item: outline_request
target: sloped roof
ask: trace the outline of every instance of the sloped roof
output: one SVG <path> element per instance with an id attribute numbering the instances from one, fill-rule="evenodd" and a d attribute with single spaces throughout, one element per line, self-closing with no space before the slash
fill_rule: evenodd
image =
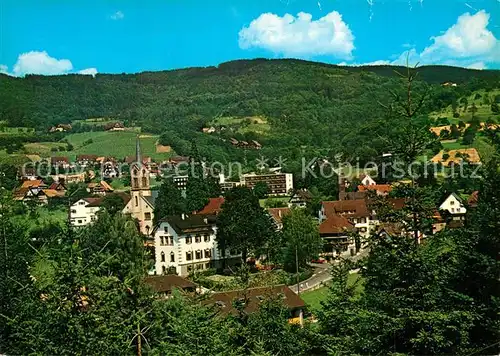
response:
<path id="1" fill-rule="evenodd" d="M 83 155 L 77 155 L 76 160 L 79 161 L 85 161 L 83 160 L 91 161 L 95 161 L 99 158 L 98 157 L 97 155 L 85 154 L 81 154 Z"/>
<path id="2" fill-rule="evenodd" d="M 321 235 L 336 234 L 352 231 L 354 229 L 354 225 L 345 217 L 334 214 L 330 216 L 320 224 L 319 228 L 319 232 Z"/>
<path id="3" fill-rule="evenodd" d="M 21 188 L 29 188 L 34 187 L 34 188 L 47 185 L 42 181 L 44 180 L 27 180 L 23 182 Z"/>
<path id="4" fill-rule="evenodd" d="M 226 315 L 230 314 L 235 315 L 239 312 L 233 305 L 234 302 L 246 300 L 244 311 L 250 313 L 258 311 L 261 302 L 266 299 L 278 298 L 291 310 L 303 308 L 305 307 L 304 301 L 288 287 L 285 285 L 277 285 L 279 286 L 249 288 L 245 290 L 239 290 L 224 292 L 213 293 L 202 303 L 206 305 L 213 305 L 218 307 L 221 314 Z"/>
<path id="5" fill-rule="evenodd" d="M 469 196 L 468 201 L 468 205 L 471 207 L 477 207 L 478 203 L 479 193 L 479 191 L 475 191 Z"/>
<path id="6" fill-rule="evenodd" d="M 291 213 L 291 209 L 287 207 L 283 207 L 281 208 L 269 208 L 267 209 L 270 214 L 275 221 L 276 223 L 281 224 L 282 222 L 283 217 Z"/>
<path id="7" fill-rule="evenodd" d="M 53 189 L 44 189 L 43 191 L 47 197 L 51 198 L 56 197 L 62 197 L 65 195 L 65 191 L 61 191 Z"/>
<path id="8" fill-rule="evenodd" d="M 176 275 L 163 275 L 161 276 L 147 276 L 144 280 L 144 282 L 152 287 L 156 292 L 163 293 L 170 292 L 174 289 L 192 289 L 196 288 L 196 285 L 190 281 L 186 279 Z"/>
<path id="9" fill-rule="evenodd" d="M 213 232 L 213 227 L 212 227 L 215 223 L 215 215 L 209 215 L 195 214 L 191 215 L 185 214 L 180 215 L 174 215 L 166 217 L 160 220 L 157 226 L 158 227 L 162 222 L 166 222 L 175 230 L 177 234 L 191 234 L 207 232 Z"/>
<path id="10" fill-rule="evenodd" d="M 210 198 L 208 203 L 202 209 L 195 213 L 198 214 L 218 214 L 222 209 L 222 205 L 225 201 L 224 197 L 219 197 L 215 198 Z"/>
<path id="11" fill-rule="evenodd" d="M 366 201 L 363 199 L 358 199 L 354 200 L 348 200 L 330 201 L 326 201 L 322 202 L 326 216 L 339 215 L 344 215 L 351 217 L 369 217 L 370 213 L 367 207 Z"/>
<path id="12" fill-rule="evenodd" d="M 374 185 L 369 185 L 367 186 L 363 185 L 359 185 L 358 188 L 359 191 L 362 192 L 370 190 L 375 190 L 384 193 L 389 193 L 392 189 L 391 185 L 387 184 L 376 184 Z"/>

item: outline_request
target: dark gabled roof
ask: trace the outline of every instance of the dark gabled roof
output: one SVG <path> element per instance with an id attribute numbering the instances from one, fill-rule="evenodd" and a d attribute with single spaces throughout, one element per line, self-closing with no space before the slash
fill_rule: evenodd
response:
<path id="1" fill-rule="evenodd" d="M 277 224 L 281 224 L 282 222 L 283 217 L 291 213 L 291 209 L 287 207 L 283 207 L 279 208 L 268 208 L 267 210 Z"/>
<path id="2" fill-rule="evenodd" d="M 155 229 L 163 222 L 167 223 L 175 230 L 177 234 L 190 234 L 208 232 L 213 232 L 213 227 L 216 219 L 214 215 L 195 214 L 191 215 L 185 214 L 180 215 L 175 215 L 166 217 L 160 220 Z"/>
<path id="3" fill-rule="evenodd" d="M 348 200 L 330 201 L 326 201 L 322 202 L 325 212 L 325 216 L 340 215 L 345 215 L 349 217 L 368 217 L 370 214 L 369 209 L 368 211 L 366 200 L 362 199 L 355 200 Z"/>
<path id="4" fill-rule="evenodd" d="M 303 201 L 309 201 L 312 199 L 312 195 L 308 190 L 304 189 L 302 189 L 295 191 L 295 192 L 290 199 L 291 202 L 296 196 L 302 200 Z"/>
<path id="5" fill-rule="evenodd" d="M 282 300 L 285 306 L 292 310 L 304 308 L 305 304 L 303 300 L 288 287 L 285 285 L 277 285 L 279 286 L 274 286 L 250 288 L 245 290 L 239 290 L 214 293 L 207 298 L 203 303 L 205 305 L 210 305 L 218 307 L 221 314 L 226 315 L 231 314 L 236 315 L 239 311 L 232 305 L 236 302 L 246 300 L 244 311 L 250 313 L 258 311 L 262 301 L 266 299 L 277 299 Z"/>
<path id="6" fill-rule="evenodd" d="M 144 280 L 144 282 L 152 287 L 156 292 L 161 293 L 165 293 L 170 292 L 174 289 L 184 289 L 182 290 L 191 289 L 195 289 L 196 285 L 190 281 L 186 279 L 176 275 L 164 275 L 160 276 L 147 276 Z"/>

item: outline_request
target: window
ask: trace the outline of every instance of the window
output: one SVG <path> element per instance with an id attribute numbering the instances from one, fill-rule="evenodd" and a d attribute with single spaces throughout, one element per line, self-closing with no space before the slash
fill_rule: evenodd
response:
<path id="1" fill-rule="evenodd" d="M 133 181 L 133 187 L 138 187 L 139 183 L 138 178 L 134 178 Z"/>
<path id="2" fill-rule="evenodd" d="M 79 202 L 79 205 L 84 205 L 85 203 L 86 202 L 83 201 Z"/>
<path id="3" fill-rule="evenodd" d="M 186 242 L 186 244 L 191 244 L 192 242 L 192 237 L 190 236 L 186 236 L 186 240 L 185 238 Z"/>
<path id="4" fill-rule="evenodd" d="M 162 269 L 162 273 L 165 274 L 166 274 L 166 268 L 163 264 Z"/>
<path id="5" fill-rule="evenodd" d="M 164 244 L 164 237 L 162 236 L 160 236 L 160 245 L 163 246 Z"/>
<path id="6" fill-rule="evenodd" d="M 192 259 L 192 252 L 186 252 L 186 259 L 187 261 L 191 261 Z"/>
<path id="7" fill-rule="evenodd" d="M 165 262 L 165 253 L 163 252 L 161 252 L 161 262 Z"/>
<path id="8" fill-rule="evenodd" d="M 187 271 L 190 272 L 192 271 L 193 267 L 192 265 L 188 265 L 187 267 Z"/>
<path id="9" fill-rule="evenodd" d="M 200 243 L 201 241 L 201 236 L 197 235 L 195 237 L 195 241 L 196 243 Z"/>
<path id="10" fill-rule="evenodd" d="M 142 179 L 142 185 L 143 187 L 147 187 L 147 179 L 148 178 L 144 177 Z"/>
<path id="11" fill-rule="evenodd" d="M 95 216 L 91 216 L 90 220 L 91 218 L 91 221 L 95 221 L 96 219 L 96 217 Z"/>
<path id="12" fill-rule="evenodd" d="M 151 213 L 150 212 L 146 212 L 145 215 L 145 220 L 151 220 Z"/>
<path id="13" fill-rule="evenodd" d="M 135 196 L 135 206 L 138 206 L 138 198 L 139 197 Z"/>
<path id="14" fill-rule="evenodd" d="M 82 223 L 82 220 L 78 220 L 77 223 L 80 224 Z"/>
<path id="15" fill-rule="evenodd" d="M 206 263 L 205 266 L 206 270 L 207 269 L 211 268 L 211 264 L 210 263 Z"/>
<path id="16" fill-rule="evenodd" d="M 451 212 L 455 212 L 455 209 L 453 208 L 451 208 Z"/>
<path id="17" fill-rule="evenodd" d="M 76 212 L 76 210 L 72 209 L 71 212 L 73 214 L 77 213 Z"/>
<path id="18" fill-rule="evenodd" d="M 171 252 L 170 255 L 170 262 L 175 262 L 175 257 L 174 252 Z"/>
<path id="19" fill-rule="evenodd" d="M 201 259 L 202 257 L 202 252 L 201 250 L 197 250 L 195 253 L 196 257 L 196 259 Z"/>
<path id="20" fill-rule="evenodd" d="M 364 224 L 365 222 L 366 224 L 366 218 L 364 217 L 360 219 L 360 223 Z"/>
<path id="21" fill-rule="evenodd" d="M 205 254 L 205 258 L 211 258 L 211 251 L 210 249 L 206 249 L 204 252 Z"/>
<path id="22" fill-rule="evenodd" d="M 174 245 L 174 240 L 173 236 L 169 236 L 168 238 L 169 242 L 169 245 L 172 246 Z"/>
<path id="23" fill-rule="evenodd" d="M 209 235 L 205 235 L 204 238 L 204 242 L 210 242 L 210 236 Z"/>
<path id="24" fill-rule="evenodd" d="M 455 203 L 454 199 L 453 201 L 452 199 L 450 202 L 450 205 L 454 205 Z"/>
<path id="25" fill-rule="evenodd" d="M 168 233 L 168 225 L 165 225 L 164 228 L 164 232 L 167 233 Z"/>

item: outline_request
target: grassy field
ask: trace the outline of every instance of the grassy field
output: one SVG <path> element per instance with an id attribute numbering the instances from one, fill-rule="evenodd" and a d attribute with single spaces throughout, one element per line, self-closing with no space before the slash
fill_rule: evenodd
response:
<path id="1" fill-rule="evenodd" d="M 32 154 L 39 154 L 43 156 L 48 156 L 52 155 L 59 156 L 68 156 L 73 159 L 80 154 L 93 154 L 105 156 L 112 156 L 121 159 L 135 154 L 137 132 L 127 131 L 98 131 L 96 132 L 90 132 L 70 134 L 65 137 L 73 147 L 73 151 L 63 151 L 51 152 L 52 147 L 66 146 L 64 142 L 35 143 L 25 145 L 27 151 Z M 167 158 L 173 154 L 173 152 L 163 153 L 156 153 L 156 144 L 158 136 L 142 134 L 140 138 L 142 154 L 150 156 L 154 159 L 163 159 Z"/>
<path id="2" fill-rule="evenodd" d="M 16 134 L 32 133 L 35 131 L 34 128 L 16 127 L 2 127 L 4 126 L 0 127 L 0 134 L 8 134 L 12 135 L 13 134 L 18 135 Z"/>
<path id="3" fill-rule="evenodd" d="M 494 153 L 494 149 L 487 141 L 483 136 L 477 135 L 472 145 L 461 145 L 461 139 L 459 139 L 454 142 L 442 142 L 442 145 L 445 150 L 451 150 L 471 148 L 475 148 L 478 152 L 480 156 L 482 161 L 487 161 L 491 158 Z"/>
<path id="4" fill-rule="evenodd" d="M 321 307 L 321 302 L 325 300 L 328 296 L 329 288 L 327 286 L 314 290 L 301 293 L 301 297 L 312 312 L 319 310 Z M 349 275 L 348 279 L 348 283 L 351 285 L 355 283 L 359 279 L 360 281 L 357 286 L 356 291 L 359 295 L 363 290 L 363 281 L 361 276 L 357 272 Z"/>
<path id="5" fill-rule="evenodd" d="M 265 199 L 260 199 L 259 202 L 261 206 L 262 207 L 266 207 L 266 202 L 279 202 L 284 204 L 284 206 L 288 206 L 288 201 L 289 203 L 290 197 L 288 196 L 283 197 L 279 196 L 281 197 L 269 197 Z"/>
<path id="6" fill-rule="evenodd" d="M 241 118 L 235 117 L 220 117 L 210 122 L 207 126 L 225 126 L 233 129 L 237 132 L 243 134 L 248 132 L 252 132 L 263 135 L 267 134 L 270 130 L 270 126 L 265 117 L 259 116 L 253 116 L 251 117 L 245 117 Z"/>
<path id="7" fill-rule="evenodd" d="M 499 122 L 500 120 L 500 115 L 496 115 L 491 112 L 491 105 L 484 102 L 484 97 L 487 96 L 490 101 L 497 95 L 500 95 L 500 89 L 494 89 L 488 93 L 484 90 L 479 90 L 474 92 L 469 96 L 467 97 L 468 105 L 468 109 L 464 112 L 463 104 L 459 104 L 457 111 L 461 116 L 458 118 L 453 118 L 453 111 L 451 105 L 439 111 L 434 112 L 429 115 L 432 118 L 446 117 L 452 123 L 458 124 L 459 121 L 469 122 L 472 118 L 472 114 L 469 110 L 473 103 L 475 104 L 478 110 L 475 115 L 482 123 L 490 119 Z M 476 99 L 477 95 L 481 96 Z"/>
<path id="8" fill-rule="evenodd" d="M 28 229 L 31 230 L 38 226 L 47 224 L 52 222 L 55 223 L 65 223 L 67 220 L 67 208 L 63 207 L 56 209 L 50 210 L 45 207 L 40 207 L 36 209 L 36 216 L 29 215 L 29 217 L 25 215 L 17 215 L 12 218 L 14 223 L 21 223 L 26 222 L 29 224 Z"/>

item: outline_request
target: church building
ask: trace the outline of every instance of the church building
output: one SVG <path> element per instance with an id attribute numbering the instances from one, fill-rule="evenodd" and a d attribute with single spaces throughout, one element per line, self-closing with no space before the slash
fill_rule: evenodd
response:
<path id="1" fill-rule="evenodd" d="M 151 190 L 150 185 L 150 172 L 147 166 L 142 159 L 140 147 L 139 137 L 137 137 L 136 146 L 136 161 L 132 163 L 130 167 L 131 183 L 131 198 L 123 210 L 123 214 L 130 214 L 131 216 L 139 221 L 141 234 L 150 235 L 153 229 L 154 203 L 156 196 Z"/>

